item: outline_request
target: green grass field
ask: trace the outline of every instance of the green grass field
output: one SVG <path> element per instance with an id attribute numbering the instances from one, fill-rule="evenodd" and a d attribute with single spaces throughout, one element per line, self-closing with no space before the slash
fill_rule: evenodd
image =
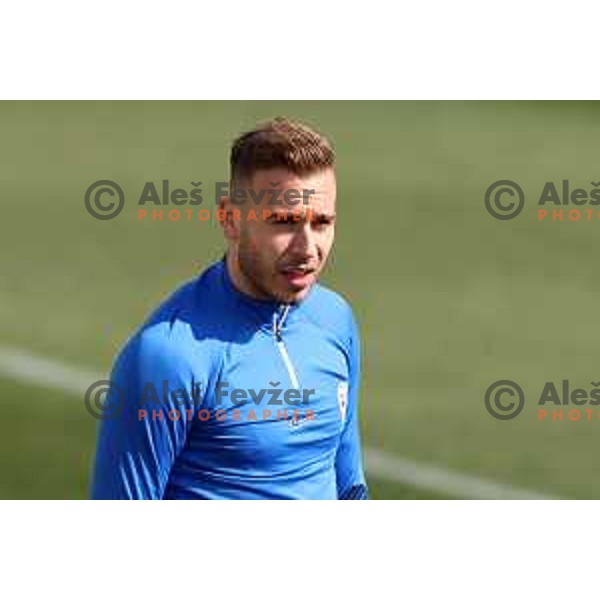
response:
<path id="1" fill-rule="evenodd" d="M 145 182 L 166 179 L 183 188 L 200 179 L 209 199 L 211 182 L 227 179 L 228 149 L 233 137 L 259 120 L 281 114 L 306 120 L 332 137 L 338 152 L 338 224 L 336 248 L 324 280 L 351 300 L 360 323 L 364 346 L 362 424 L 365 445 L 420 462 L 557 497 L 600 498 L 600 478 L 595 468 L 600 422 L 537 422 L 535 403 L 545 381 L 568 379 L 583 388 L 600 379 L 598 365 L 600 326 L 596 314 L 600 285 L 595 276 L 600 222 L 537 222 L 535 204 L 545 182 L 568 180 L 588 190 L 600 177 L 596 153 L 600 131 L 600 103 L 395 102 L 121 102 L 0 103 L 0 176 L 2 211 L 0 222 L 0 343 L 90 370 L 107 371 L 118 347 L 154 306 L 175 287 L 221 256 L 225 244 L 215 223 L 137 222 L 135 201 Z M 0 392 L 5 413 L 0 425 L 0 498 L 85 498 L 97 424 L 85 411 L 83 399 L 4 378 L 0 379 Z M 483 399 L 487 386 L 498 379 L 515 379 L 528 395 L 524 411 L 515 421 L 496 421 L 485 411 Z M 486 187 L 500 178 L 518 181 L 528 197 L 522 215 L 511 221 L 494 220 L 483 207 Z M 83 197 L 88 185 L 101 178 L 119 182 L 129 200 L 118 219 L 97 221 L 85 211 Z M 375 498 L 437 498 L 445 495 L 369 476 Z"/>

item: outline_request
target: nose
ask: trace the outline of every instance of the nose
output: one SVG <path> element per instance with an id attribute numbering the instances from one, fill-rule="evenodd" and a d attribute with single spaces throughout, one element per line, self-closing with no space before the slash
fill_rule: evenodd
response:
<path id="1" fill-rule="evenodd" d="M 311 222 L 305 222 L 296 231 L 291 244 L 291 251 L 298 259 L 307 262 L 314 262 L 318 257 L 318 246 L 315 234 L 311 226 Z"/>

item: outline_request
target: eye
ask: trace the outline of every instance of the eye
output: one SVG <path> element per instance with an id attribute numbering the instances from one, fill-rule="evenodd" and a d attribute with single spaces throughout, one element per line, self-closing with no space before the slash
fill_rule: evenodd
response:
<path id="1" fill-rule="evenodd" d="M 317 218 L 313 220 L 314 226 L 315 228 L 319 230 L 323 230 L 327 228 L 332 225 L 333 225 L 334 221 L 334 219 L 330 217 L 324 216 L 320 217 L 317 217 Z"/>
<path id="2" fill-rule="evenodd" d="M 270 220 L 271 224 L 278 226 L 286 226 L 295 223 L 291 215 L 282 213 L 271 217 Z"/>

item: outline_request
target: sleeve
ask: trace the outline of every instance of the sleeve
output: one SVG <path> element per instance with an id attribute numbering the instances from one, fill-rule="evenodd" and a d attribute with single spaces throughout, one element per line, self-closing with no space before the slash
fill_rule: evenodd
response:
<path id="1" fill-rule="evenodd" d="M 358 404 L 360 381 L 360 338 L 355 320 L 351 316 L 351 332 L 349 352 L 349 367 L 348 406 L 345 423 L 336 457 L 336 474 L 338 499 L 345 500 L 359 500 L 368 499 L 368 490 L 363 470 L 358 417 Z"/>
<path id="2" fill-rule="evenodd" d="M 151 329 L 132 339 L 115 362 L 110 381 L 110 389 L 107 400 L 114 409 L 114 415 L 104 415 L 99 427 L 96 454 L 91 487 L 91 499 L 162 499 L 174 461 L 184 446 L 193 418 L 193 409 L 200 401 L 197 391 L 195 395 L 193 375 L 186 359 L 164 333 L 155 333 Z"/>

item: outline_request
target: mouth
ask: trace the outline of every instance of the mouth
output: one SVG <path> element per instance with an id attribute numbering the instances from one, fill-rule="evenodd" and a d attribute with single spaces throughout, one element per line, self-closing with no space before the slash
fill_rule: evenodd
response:
<path id="1" fill-rule="evenodd" d="M 280 272 L 285 278 L 290 286 L 300 289 L 306 287 L 311 281 L 316 270 L 316 268 L 308 265 L 290 265 L 281 269 Z"/>

